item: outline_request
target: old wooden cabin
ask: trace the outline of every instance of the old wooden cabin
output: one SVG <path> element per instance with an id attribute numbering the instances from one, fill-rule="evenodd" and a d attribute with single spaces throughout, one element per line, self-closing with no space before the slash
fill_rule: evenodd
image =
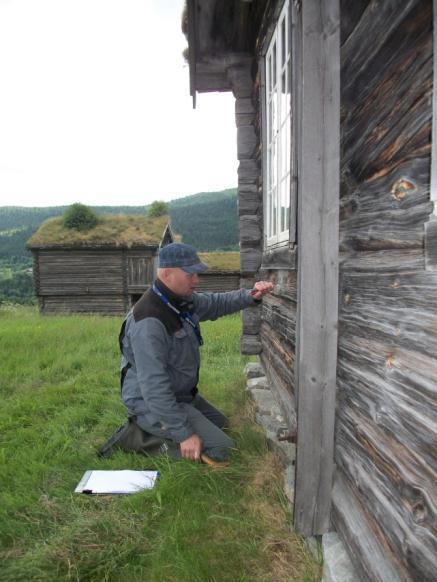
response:
<path id="1" fill-rule="evenodd" d="M 40 310 L 44 314 L 65 312 L 96 313 L 110 315 L 124 314 L 153 281 L 156 270 L 156 256 L 161 246 L 173 242 L 174 238 L 167 216 L 148 218 L 140 216 L 118 215 L 120 216 L 101 216 L 98 226 L 86 231 L 64 228 L 61 217 L 46 220 L 29 240 L 27 246 L 32 251 L 33 261 L 34 284 Z"/>
<path id="2" fill-rule="evenodd" d="M 436 67 L 432 0 L 188 0 L 182 26 L 188 38 L 191 94 L 213 91 L 230 91 L 234 94 L 237 136 L 241 263 L 243 285 L 251 286 L 255 278 L 269 278 L 274 284 L 274 293 L 245 315 L 241 347 L 245 354 L 259 354 L 273 392 L 281 406 L 291 432 L 297 431 L 294 510 L 294 528 L 305 536 L 318 535 L 334 529 L 340 534 L 362 581 L 437 580 L 437 304 L 437 172 L 436 93 L 433 89 Z"/>
<path id="3" fill-rule="evenodd" d="M 97 313 L 107 315 L 124 314 L 141 296 L 148 289 L 156 275 L 156 258 L 160 247 L 181 238 L 173 233 L 167 216 L 149 219 L 136 215 L 100 216 L 100 223 L 93 229 L 83 232 L 63 227 L 61 218 L 48 219 L 26 244 L 33 254 L 34 285 L 41 313 Z M 200 275 L 199 291 L 220 292 L 240 288 L 240 257 L 239 252 L 202 252 L 198 255 L 210 268 Z"/>

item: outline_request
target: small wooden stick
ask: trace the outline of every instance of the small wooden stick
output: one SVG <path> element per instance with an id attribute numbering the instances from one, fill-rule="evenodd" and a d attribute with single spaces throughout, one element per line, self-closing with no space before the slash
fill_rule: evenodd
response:
<path id="1" fill-rule="evenodd" d="M 212 467 L 217 468 L 225 467 L 229 465 L 229 461 L 218 461 L 211 458 L 207 455 L 203 453 L 200 456 L 201 461 L 208 465 Z"/>

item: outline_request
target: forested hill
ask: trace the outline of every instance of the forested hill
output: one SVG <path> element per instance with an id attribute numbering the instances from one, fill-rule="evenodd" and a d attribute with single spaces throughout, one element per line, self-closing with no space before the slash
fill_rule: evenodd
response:
<path id="1" fill-rule="evenodd" d="M 174 231 L 181 235 L 184 242 L 192 244 L 202 251 L 225 250 L 238 250 L 238 235 L 236 189 L 229 189 L 217 192 L 203 192 L 169 202 L 170 214 Z M 46 218 L 62 215 L 67 206 L 59 206 L 36 208 L 6 206 L 0 208 L 0 262 L 19 263 L 30 260 L 30 256 L 25 247 L 26 242 Z M 97 206 L 93 209 L 99 214 L 116 214 L 120 213 L 135 214 L 145 213 L 147 206 Z"/>

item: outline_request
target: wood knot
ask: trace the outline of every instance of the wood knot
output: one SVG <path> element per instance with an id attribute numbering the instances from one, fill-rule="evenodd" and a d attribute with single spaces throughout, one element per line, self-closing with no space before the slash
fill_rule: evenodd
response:
<path id="1" fill-rule="evenodd" d="M 396 359 L 395 355 L 392 355 L 388 357 L 386 361 L 386 368 L 391 369 L 394 365 L 396 363 Z"/>
<path id="2" fill-rule="evenodd" d="M 391 190 L 391 194 L 393 198 L 399 201 L 406 197 L 408 192 L 416 190 L 416 185 L 411 181 L 405 178 L 401 178 L 394 183 Z"/>
<path id="3" fill-rule="evenodd" d="M 350 294 L 348 293 L 344 295 L 344 303 L 348 305 L 351 303 L 352 299 Z"/>
<path id="4" fill-rule="evenodd" d="M 391 285 L 390 283 L 390 287 L 396 289 L 400 286 L 400 281 L 399 279 L 395 279 Z"/>
<path id="5" fill-rule="evenodd" d="M 414 521 L 419 524 L 425 522 L 427 517 L 427 510 L 425 506 L 422 501 L 417 501 L 412 507 L 412 512 Z"/>

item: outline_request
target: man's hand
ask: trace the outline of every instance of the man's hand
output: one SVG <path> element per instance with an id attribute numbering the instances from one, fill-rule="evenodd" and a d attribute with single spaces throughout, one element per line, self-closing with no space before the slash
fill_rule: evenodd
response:
<path id="1" fill-rule="evenodd" d="M 180 442 L 180 448 L 183 459 L 184 458 L 190 459 L 196 461 L 200 459 L 201 448 L 202 442 L 199 436 L 194 434 L 184 441 Z"/>
<path id="2" fill-rule="evenodd" d="M 273 285 L 271 282 L 267 281 L 260 281 L 255 283 L 254 287 L 250 292 L 252 296 L 256 299 L 261 299 L 263 295 L 267 294 L 273 290 Z"/>

